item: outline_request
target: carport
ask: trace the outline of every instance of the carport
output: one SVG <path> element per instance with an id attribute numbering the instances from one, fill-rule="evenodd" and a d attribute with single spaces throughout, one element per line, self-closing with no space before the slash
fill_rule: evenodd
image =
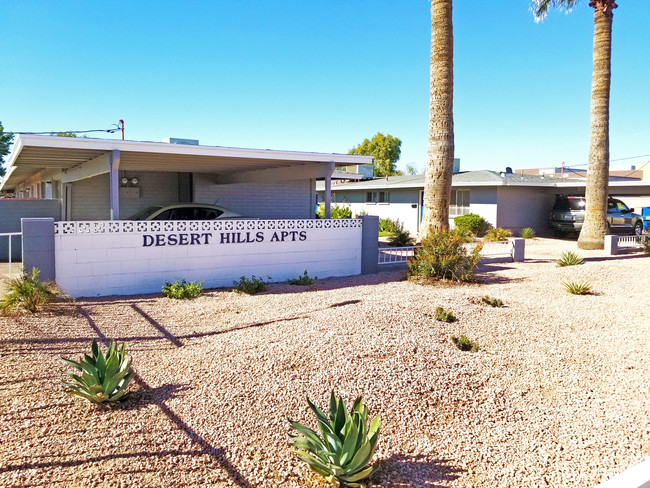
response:
<path id="1" fill-rule="evenodd" d="M 137 187 L 137 178 L 126 178 L 124 172 L 177 173 L 196 175 L 208 175 L 202 180 L 214 185 L 261 184 L 267 185 L 272 182 L 309 181 L 312 188 L 308 202 L 304 202 L 306 191 L 295 197 L 302 200 L 291 202 L 291 191 L 276 191 L 266 199 L 281 197 L 286 209 L 298 204 L 313 209 L 315 200 L 315 180 L 322 179 L 329 190 L 331 183 L 331 177 L 336 166 L 372 164 L 372 157 L 340 154 L 234 148 L 189 144 L 131 141 L 18 134 L 8 162 L 7 174 L 1 185 L 0 190 L 11 191 L 22 197 L 60 199 L 63 207 L 63 220 L 70 220 L 70 207 L 72 203 L 69 193 L 73 183 L 108 174 L 107 184 L 102 180 L 102 192 L 96 192 L 87 198 L 89 204 L 95 198 L 107 199 L 111 219 L 120 220 L 120 199 L 137 193 L 129 188 Z M 329 216 L 330 199 L 326 197 L 326 215 Z M 256 193 L 248 198 L 261 198 Z"/>

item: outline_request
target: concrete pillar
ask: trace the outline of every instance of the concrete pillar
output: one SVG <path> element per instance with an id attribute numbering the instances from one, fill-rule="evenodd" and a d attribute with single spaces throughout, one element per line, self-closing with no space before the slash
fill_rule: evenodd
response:
<path id="1" fill-rule="evenodd" d="M 119 220 L 119 182 L 120 150 L 113 150 L 109 158 L 110 168 L 110 220 Z"/>
<path id="2" fill-rule="evenodd" d="M 361 274 L 367 274 L 378 272 L 378 240 L 379 216 L 371 216 L 361 216 L 362 224 L 361 261 Z"/>
<path id="3" fill-rule="evenodd" d="M 510 253 L 514 262 L 523 262 L 525 258 L 525 239 L 521 238 L 508 238 Z"/>
<path id="4" fill-rule="evenodd" d="M 39 279 L 43 281 L 55 281 L 55 252 L 54 229 L 54 218 L 21 218 L 22 238 L 22 260 L 24 272 L 30 275 L 32 268 L 36 268 L 40 270 Z"/>
<path id="5" fill-rule="evenodd" d="M 324 218 L 328 219 L 331 218 L 331 175 L 333 174 L 335 167 L 335 163 L 332 161 L 329 162 L 330 167 L 328 173 L 325 178 L 325 207 Z"/>
<path id="6" fill-rule="evenodd" d="M 618 245 L 619 235 L 606 235 L 604 239 L 604 256 L 610 256 L 618 254 Z"/>

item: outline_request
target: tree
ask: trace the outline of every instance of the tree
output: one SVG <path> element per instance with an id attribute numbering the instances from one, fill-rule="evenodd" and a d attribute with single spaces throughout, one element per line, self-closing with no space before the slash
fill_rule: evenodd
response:
<path id="1" fill-rule="evenodd" d="M 615 0 L 591 0 L 589 5 L 594 8 L 594 28 L 593 65 L 591 99 L 591 126 L 586 188 L 586 208 L 585 219 L 578 240 L 578 247 L 582 249 L 604 249 L 604 237 L 607 231 L 607 212 L 609 165 L 609 115 L 611 72 L 611 42 L 613 11 L 617 6 Z M 533 0 L 533 10 L 536 20 L 541 20 L 547 15 L 548 9 L 552 6 L 569 11 L 579 0 Z"/>
<path id="2" fill-rule="evenodd" d="M 452 0 L 431 0 L 431 18 L 430 99 L 429 128 L 427 158 L 425 174 L 423 218 L 421 227 L 423 238 L 429 233 L 449 229 L 449 209 L 453 171 L 454 149 L 453 106 L 453 45 Z"/>
<path id="3" fill-rule="evenodd" d="M 406 166 L 406 174 L 411 175 L 417 175 L 418 173 L 418 171 L 414 163 L 408 163 Z"/>
<path id="4" fill-rule="evenodd" d="M 4 167 L 4 158 L 9 152 L 9 148 L 12 142 L 14 137 L 14 133 L 4 133 L 4 128 L 0 120 L 0 177 L 4 177 L 6 171 Z"/>
<path id="5" fill-rule="evenodd" d="M 398 175 L 403 174 L 395 168 L 395 164 L 399 159 L 401 152 L 401 139 L 389 135 L 385 135 L 381 133 L 377 133 L 371 140 L 365 139 L 362 143 L 348 151 L 348 154 L 363 155 L 369 155 L 373 156 L 373 176 L 388 176 Z"/>
<path id="6" fill-rule="evenodd" d="M 73 132 L 51 132 L 50 135 L 52 136 L 67 137 L 71 137 L 76 138 L 77 136 L 77 134 Z"/>

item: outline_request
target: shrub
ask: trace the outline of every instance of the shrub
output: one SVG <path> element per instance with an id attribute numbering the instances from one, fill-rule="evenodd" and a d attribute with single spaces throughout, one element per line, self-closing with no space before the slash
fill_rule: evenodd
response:
<path id="1" fill-rule="evenodd" d="M 352 214 L 351 208 L 349 206 L 341 205 L 331 205 L 330 210 L 330 215 L 332 219 L 351 218 Z M 325 202 L 319 204 L 316 214 L 317 218 L 325 218 Z"/>
<path id="2" fill-rule="evenodd" d="M 472 281 L 474 276 L 474 270 L 480 259 L 481 246 L 476 246 L 470 253 L 465 249 L 464 242 L 462 238 L 448 231 L 430 233 L 422 242 L 422 246 L 416 249 L 414 256 L 408 263 L 410 277 L 449 279 L 457 281 Z"/>
<path id="3" fill-rule="evenodd" d="M 454 217 L 454 226 L 458 229 L 462 231 L 469 232 L 475 235 L 479 235 L 485 232 L 489 228 L 490 224 L 482 217 L 476 214 L 470 214 Z"/>
<path id="4" fill-rule="evenodd" d="M 479 350 L 479 344 L 476 342 L 469 339 L 464 335 L 457 337 L 451 334 L 450 338 L 452 342 L 456 347 L 462 351 L 466 351 L 475 352 Z"/>
<path id="5" fill-rule="evenodd" d="M 502 300 L 488 296 L 484 296 L 480 298 L 481 302 L 485 303 L 493 307 L 500 308 L 504 306 Z"/>
<path id="6" fill-rule="evenodd" d="M 105 357 L 94 338 L 91 345 L 91 357 L 86 353 L 79 363 L 62 357 L 67 364 L 82 372 L 81 376 L 68 372 L 63 373 L 71 377 L 73 381 L 63 381 L 64 384 L 70 388 L 67 393 L 79 396 L 94 403 L 112 402 L 121 399 L 126 393 L 126 389 L 134 374 L 130 367 L 132 359 L 130 355 L 125 353 L 125 347 L 123 343 L 120 349 L 112 339 Z"/>
<path id="7" fill-rule="evenodd" d="M 592 286 L 590 282 L 586 281 L 563 281 L 562 284 L 566 291 L 571 294 L 580 295 L 584 295 L 590 293 Z"/>
<path id="8" fill-rule="evenodd" d="M 446 311 L 441 307 L 437 307 L 436 309 L 435 316 L 435 320 L 450 323 L 456 320 L 456 319 L 452 312 L 448 311 Z"/>
<path id="9" fill-rule="evenodd" d="M 392 235 L 389 240 L 389 241 L 392 246 L 399 247 L 411 246 L 414 242 L 414 240 L 411 236 L 409 231 L 404 229 L 404 227 L 401 221 L 396 221 L 394 230 Z"/>
<path id="10" fill-rule="evenodd" d="M 184 279 L 179 285 L 178 280 L 172 284 L 167 280 L 162 288 L 163 295 L 168 298 L 183 299 L 192 298 L 199 295 L 202 291 L 202 282 L 193 282 L 187 283 Z"/>
<path id="11" fill-rule="evenodd" d="M 565 251 L 557 261 L 556 259 L 556 265 L 560 267 L 571 266 L 576 265 L 580 265 L 584 264 L 584 261 L 578 254 L 571 251 Z"/>
<path id="12" fill-rule="evenodd" d="M 469 231 L 463 230 L 456 228 L 454 228 L 449 230 L 450 234 L 460 238 L 462 242 L 467 243 L 474 242 L 475 240 L 471 233 Z"/>
<path id="13" fill-rule="evenodd" d="M 490 229 L 486 230 L 485 234 L 484 239 L 488 241 L 505 241 L 508 237 L 512 237 L 512 233 L 510 230 L 501 228 Z"/>
<path id="14" fill-rule="evenodd" d="M 378 415 L 367 425 L 368 410 L 359 396 L 355 401 L 349 414 L 341 397 L 337 400 L 332 390 L 330 399 L 329 418 L 307 398 L 308 405 L 316 416 L 321 437 L 313 430 L 301 424 L 289 420 L 291 427 L 300 433 L 296 435 L 290 435 L 297 457 L 308 464 L 312 470 L 322 475 L 331 483 L 352 487 L 360 487 L 359 481 L 371 475 L 377 470 L 378 466 L 368 466 L 376 448 L 379 432 L 380 423 Z"/>
<path id="15" fill-rule="evenodd" d="M 645 235 L 640 237 L 640 242 L 642 249 L 643 253 L 650 254 L 650 235 Z"/>
<path id="16" fill-rule="evenodd" d="M 48 304 L 54 301 L 60 293 L 55 283 L 46 281 L 41 281 L 37 278 L 41 271 L 33 267 L 30 275 L 23 273 L 20 277 L 14 278 L 6 279 L 7 292 L 0 303 L 0 311 L 4 314 L 11 314 L 23 310 L 35 313 L 43 306 Z"/>
<path id="17" fill-rule="evenodd" d="M 533 228 L 529 227 L 528 227 L 521 229 L 519 234 L 522 238 L 526 239 L 530 239 L 535 238 L 536 234 Z"/>
<path id="18" fill-rule="evenodd" d="M 379 232 L 381 232 L 394 233 L 398 224 L 398 222 L 393 220 L 389 218 L 382 218 L 380 219 L 379 220 Z"/>
<path id="19" fill-rule="evenodd" d="M 317 278 L 315 275 L 314 278 L 309 277 L 308 274 L 307 270 L 305 270 L 304 275 L 301 276 L 296 279 L 290 279 L 288 280 L 288 284 L 294 285 L 307 286 L 313 284 L 313 283 Z"/>
<path id="20" fill-rule="evenodd" d="M 253 276 L 249 279 L 244 276 L 243 275 L 237 283 L 237 281 L 233 282 L 233 286 L 235 287 L 233 291 L 241 293 L 251 294 L 255 294 L 261 292 L 265 290 L 270 282 L 271 278 L 268 276 L 268 282 L 264 281 L 261 277 L 259 278 Z"/>

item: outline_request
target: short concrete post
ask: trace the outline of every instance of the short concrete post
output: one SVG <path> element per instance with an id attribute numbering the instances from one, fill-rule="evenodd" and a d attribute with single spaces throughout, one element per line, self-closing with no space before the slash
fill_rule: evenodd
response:
<path id="1" fill-rule="evenodd" d="M 368 274 L 378 272 L 378 239 L 379 217 L 375 216 L 361 216 L 362 224 L 361 257 L 361 274 Z"/>
<path id="2" fill-rule="evenodd" d="M 512 258 L 513 262 L 523 262 L 525 258 L 525 239 L 521 238 L 508 238 L 510 254 Z"/>
<path id="3" fill-rule="evenodd" d="M 32 268 L 40 269 L 39 280 L 55 281 L 55 251 L 54 228 L 54 218 L 21 218 L 22 238 L 22 262 L 25 273 L 31 273 Z"/>
<path id="4" fill-rule="evenodd" d="M 605 235 L 604 242 L 604 255 L 609 256 L 618 254 L 618 244 L 619 236 L 615 235 Z"/>

